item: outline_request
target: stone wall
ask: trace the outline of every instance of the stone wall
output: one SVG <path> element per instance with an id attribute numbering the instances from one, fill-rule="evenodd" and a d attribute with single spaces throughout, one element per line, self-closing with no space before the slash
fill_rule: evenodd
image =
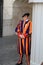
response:
<path id="1" fill-rule="evenodd" d="M 30 17 L 31 20 L 32 16 L 31 18 L 32 14 L 32 9 L 31 4 L 30 4 L 25 0 L 23 1 L 25 2 L 17 0 L 16 1 L 12 0 L 8 1 L 10 0 L 4 0 L 4 8 L 3 13 L 4 11 L 3 15 L 4 13 L 3 18 L 3 36 L 6 36 L 15 34 L 15 30 L 14 32 L 16 26 L 18 23 L 21 18 L 22 20 L 22 16 L 25 12 L 29 12 L 31 14 Z M 7 5 L 6 6 L 6 4 L 7 4 Z"/>
<path id="2" fill-rule="evenodd" d="M 12 23 L 12 14 L 13 8 L 12 10 L 13 6 L 13 2 L 16 0 L 9 0 L 11 1 L 7 0 L 4 0 L 3 7 L 3 36 L 13 35 L 11 21 Z"/>

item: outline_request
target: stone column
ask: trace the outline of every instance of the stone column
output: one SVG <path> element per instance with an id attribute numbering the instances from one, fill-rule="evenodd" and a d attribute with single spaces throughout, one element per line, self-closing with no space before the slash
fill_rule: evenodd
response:
<path id="1" fill-rule="evenodd" d="M 38 2 L 34 2 L 36 1 L 34 0 L 30 0 L 31 2 L 29 3 L 33 2 L 32 11 L 32 21 L 33 25 L 32 32 L 32 41 L 31 45 L 32 43 L 31 48 L 31 56 L 30 65 L 41 65 L 41 64 L 43 61 L 43 2 L 39 3 L 39 1 L 43 1 L 41 0 L 36 0 Z"/>

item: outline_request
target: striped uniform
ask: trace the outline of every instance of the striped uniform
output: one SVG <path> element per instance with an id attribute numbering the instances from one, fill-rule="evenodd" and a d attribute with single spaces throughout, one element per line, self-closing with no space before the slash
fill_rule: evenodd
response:
<path id="1" fill-rule="evenodd" d="M 31 40 L 32 28 L 32 22 L 29 20 L 24 23 L 24 21 L 20 21 L 20 22 L 17 26 L 15 30 L 15 32 L 19 33 L 23 33 L 25 35 L 26 34 L 25 38 L 22 38 L 22 40 L 19 36 L 18 39 L 18 49 L 20 54 L 27 53 L 25 54 L 30 54 L 31 44 Z"/>

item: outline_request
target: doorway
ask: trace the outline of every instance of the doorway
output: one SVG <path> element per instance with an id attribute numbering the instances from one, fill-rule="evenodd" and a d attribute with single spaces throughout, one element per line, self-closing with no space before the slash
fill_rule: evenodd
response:
<path id="1" fill-rule="evenodd" d="M 3 0 L 0 0 L 0 37 L 2 37 L 3 25 Z"/>

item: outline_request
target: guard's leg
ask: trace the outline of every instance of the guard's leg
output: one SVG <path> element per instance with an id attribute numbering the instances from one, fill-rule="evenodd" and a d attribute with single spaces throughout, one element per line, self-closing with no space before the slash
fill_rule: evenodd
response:
<path id="1" fill-rule="evenodd" d="M 19 56 L 20 56 L 18 61 L 16 65 L 18 65 L 22 64 L 22 54 L 23 56 L 22 51 L 22 45 L 21 38 L 18 38 L 20 45 L 20 49 L 19 53 L 20 51 Z"/>
<path id="2" fill-rule="evenodd" d="M 27 65 L 30 65 L 30 57 L 28 53 L 29 49 L 29 41 L 27 36 L 26 41 L 26 57 Z"/>
<path id="3" fill-rule="evenodd" d="M 29 37 L 29 56 L 31 53 L 31 37 Z"/>
<path id="4" fill-rule="evenodd" d="M 20 38 L 19 37 L 20 47 L 20 59 L 22 62 L 22 54 L 23 56 L 22 49 L 22 42 Z"/>

